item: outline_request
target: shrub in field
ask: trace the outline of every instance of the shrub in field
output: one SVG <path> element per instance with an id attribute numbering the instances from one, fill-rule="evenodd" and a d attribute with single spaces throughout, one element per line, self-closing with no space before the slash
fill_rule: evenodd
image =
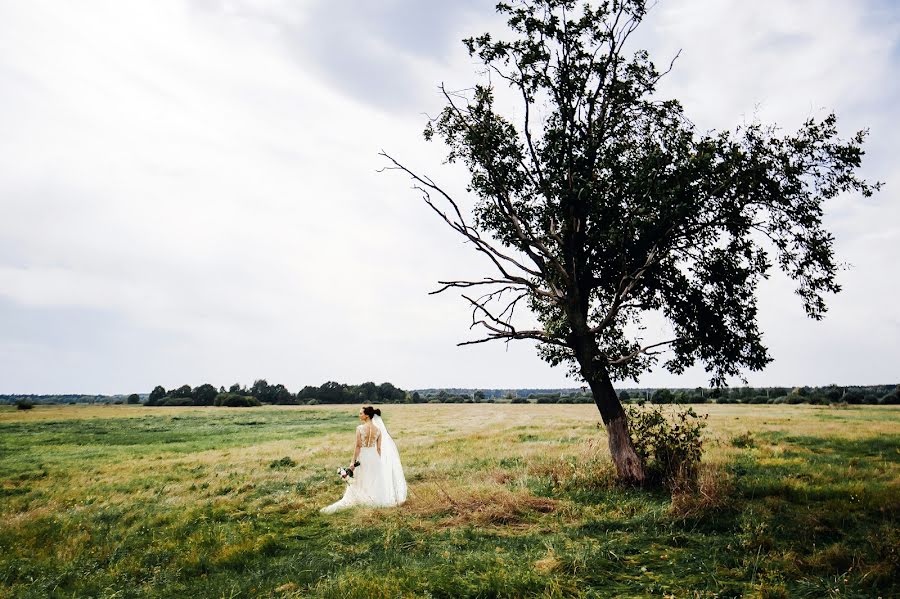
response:
<path id="1" fill-rule="evenodd" d="M 735 447 L 742 448 L 748 448 L 755 447 L 755 440 L 752 434 L 748 431 L 746 432 L 735 436 L 730 439 L 730 444 Z"/>
<path id="2" fill-rule="evenodd" d="M 170 407 L 175 406 L 194 406 L 193 400 L 189 397 L 168 397 L 157 405 Z"/>
<path id="3" fill-rule="evenodd" d="M 631 429 L 632 439 L 637 453 L 644 463 L 648 481 L 652 484 L 661 484 L 670 488 L 690 486 L 697 480 L 702 453 L 702 432 L 706 425 L 707 414 L 701 417 L 691 408 L 673 409 L 671 420 L 666 415 L 662 408 L 656 405 L 651 405 L 644 409 L 639 409 L 632 406 L 625 407 Z"/>
<path id="4" fill-rule="evenodd" d="M 29 410 L 33 408 L 34 404 L 30 400 L 26 399 L 21 399 L 16 402 L 16 406 L 18 410 Z"/>
<path id="5" fill-rule="evenodd" d="M 563 396 L 558 399 L 557 403 L 574 404 L 585 404 L 594 403 L 592 397 L 587 395 L 566 395 L 568 396 Z"/>
<path id="6" fill-rule="evenodd" d="M 215 406 L 232 407 L 252 407 L 261 405 L 260 401 L 254 397 L 228 393 L 220 393 L 215 400 Z"/>
<path id="7" fill-rule="evenodd" d="M 525 398 L 517 397 L 510 399 L 510 403 L 517 404 L 524 404 L 531 403 Z"/>
<path id="8" fill-rule="evenodd" d="M 297 464 L 293 459 L 288 456 L 286 456 L 279 459 L 273 461 L 268 465 L 272 469 L 278 469 L 295 467 Z"/>

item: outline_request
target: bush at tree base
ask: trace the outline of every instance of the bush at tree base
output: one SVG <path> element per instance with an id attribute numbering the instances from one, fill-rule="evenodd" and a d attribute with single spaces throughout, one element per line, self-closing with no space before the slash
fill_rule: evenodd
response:
<path id="1" fill-rule="evenodd" d="M 658 405 L 649 404 L 641 408 L 630 405 L 624 406 L 629 422 L 631 435 L 635 450 L 644 463 L 647 483 L 652 486 L 662 485 L 670 488 L 690 486 L 696 482 L 702 455 L 702 434 L 708 415 L 699 416 L 692 408 L 674 408 L 671 412 L 671 418 L 667 418 L 666 412 Z"/>

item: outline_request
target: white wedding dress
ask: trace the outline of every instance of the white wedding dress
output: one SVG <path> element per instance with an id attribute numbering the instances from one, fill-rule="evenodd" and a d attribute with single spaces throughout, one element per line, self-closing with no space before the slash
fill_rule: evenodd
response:
<path id="1" fill-rule="evenodd" d="M 384 507 L 396 506 L 405 502 L 407 495 L 407 486 L 398 451 L 380 416 L 376 414 L 372 420 L 377 429 L 376 435 L 367 444 L 365 425 L 357 426 L 357 435 L 362 441 L 358 460 L 361 464 L 354 469 L 354 475 L 347 484 L 343 497 L 338 501 L 320 510 L 321 513 L 328 514 L 355 506 Z M 379 437 L 381 442 L 381 455 L 378 454 L 377 443 Z"/>

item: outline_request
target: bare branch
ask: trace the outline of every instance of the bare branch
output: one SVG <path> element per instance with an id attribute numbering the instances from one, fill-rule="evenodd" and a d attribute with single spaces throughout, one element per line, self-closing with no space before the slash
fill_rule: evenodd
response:
<path id="1" fill-rule="evenodd" d="M 613 360 L 608 360 L 607 365 L 616 365 L 623 364 L 633 359 L 642 354 L 651 355 L 662 353 L 661 351 L 654 352 L 649 350 L 674 343 L 679 339 L 674 339 L 657 343 L 642 347 L 629 354 Z"/>
<path id="2" fill-rule="evenodd" d="M 485 339 L 462 342 L 456 345 L 466 345 L 486 342 L 492 340 L 531 339 L 568 348 L 568 343 L 560 336 L 537 330 L 518 330 L 511 323 L 512 313 L 515 303 L 522 299 L 522 296 L 512 300 L 505 310 L 499 316 L 495 316 L 486 306 L 485 296 L 476 300 L 468 296 L 462 295 L 473 307 L 473 319 L 470 329 L 479 325 L 490 331 Z M 509 317 L 503 321 L 503 316 L 507 311 L 511 311 Z M 478 318 L 482 314 L 485 318 Z"/>
<path id="3" fill-rule="evenodd" d="M 553 292 L 541 288 L 532 284 L 526 285 L 524 283 L 514 282 L 507 279 L 486 278 L 476 281 L 461 280 L 449 281 L 438 281 L 438 284 L 443 286 L 441 288 L 434 291 L 429 292 L 430 295 L 435 295 L 443 292 L 451 288 L 466 288 L 485 285 L 507 284 L 511 286 L 517 286 L 520 288 L 526 288 L 536 294 L 551 299 L 556 297 Z"/>
<path id="4" fill-rule="evenodd" d="M 499 193 L 494 196 L 494 204 L 513 227 L 517 238 L 521 243 L 521 248 L 549 281 L 552 277 L 545 264 L 549 261 L 555 267 L 557 276 L 566 282 L 569 278 L 569 274 L 554 254 L 546 246 L 528 225 L 519 218 L 515 207 L 510 199 L 508 190 L 504 190 L 504 193 Z M 453 100 L 449 94 L 444 91 L 444 95 L 450 107 L 456 114 L 459 121 L 469 128 L 468 120 Z M 482 160 L 482 166 L 493 184 L 501 187 L 493 170 L 488 160 Z M 534 251 L 538 251 L 540 255 Z"/>
<path id="5" fill-rule="evenodd" d="M 418 185 L 412 186 L 423 194 L 423 200 L 452 228 L 474 243 L 477 250 L 487 255 L 504 276 L 511 281 L 531 286 L 535 284 L 525 278 L 512 274 L 501 264 L 501 260 L 518 268 L 529 276 L 541 278 L 542 273 L 527 267 L 519 261 L 499 250 L 493 245 L 487 242 L 474 227 L 469 226 L 465 221 L 457 204 L 447 193 L 427 177 L 421 177 L 416 174 L 383 151 L 378 154 L 390 160 L 395 166 L 381 170 L 401 170 L 411 177 Z M 457 220 L 452 219 L 448 214 L 436 206 L 432 200 L 429 190 L 435 191 L 443 197 L 452 207 Z"/>

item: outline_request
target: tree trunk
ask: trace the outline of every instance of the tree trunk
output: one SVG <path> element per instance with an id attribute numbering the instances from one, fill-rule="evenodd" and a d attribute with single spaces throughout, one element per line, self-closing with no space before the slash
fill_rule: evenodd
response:
<path id="1" fill-rule="evenodd" d="M 594 400 L 600 413 L 608 434 L 608 440 L 609 450 L 620 479 L 627 482 L 636 483 L 642 483 L 645 478 L 643 463 L 635 451 L 630 436 L 627 418 L 626 414 L 616 394 L 608 374 L 595 366 L 582 364 L 582 372 L 591 389 Z"/>

